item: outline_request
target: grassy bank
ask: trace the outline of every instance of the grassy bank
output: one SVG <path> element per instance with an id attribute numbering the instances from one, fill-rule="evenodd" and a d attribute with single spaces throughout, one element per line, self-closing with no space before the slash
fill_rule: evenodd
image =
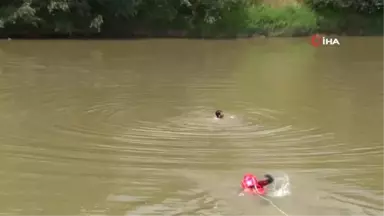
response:
<path id="1" fill-rule="evenodd" d="M 129 0 L 116 1 L 112 0 L 99 1 L 95 0 L 84 0 L 80 5 L 78 1 L 60 0 L 26 0 L 0 2 L 0 37 L 23 38 L 62 37 L 89 38 L 102 38 L 159 37 L 247 37 L 260 35 L 269 36 L 303 36 L 315 33 L 321 33 L 343 35 L 383 35 L 383 15 L 382 4 L 377 0 L 341 0 L 337 1 L 325 0 L 293 0 L 276 0 L 260 2 L 253 0 L 213 0 L 209 1 L 191 0 L 172 1 L 168 0 L 148 0 L 140 2 Z M 366 2 L 378 1 L 374 4 L 370 3 L 368 8 Z M 350 2 L 350 4 L 337 3 L 333 2 Z"/>
<path id="2" fill-rule="evenodd" d="M 272 6 L 263 4 L 265 5 L 256 5 L 248 9 L 248 14 L 247 31 L 255 34 L 259 34 L 271 36 L 300 36 L 309 35 L 315 33 L 319 33 L 341 35 L 351 35 L 355 36 L 360 35 L 383 35 L 383 13 L 369 14 L 360 14 L 353 11 L 341 11 L 326 9 L 316 11 L 304 4 L 290 4 L 283 6 Z"/>
<path id="3" fill-rule="evenodd" d="M 253 33 L 271 36 L 299 36 L 311 34 L 319 30 L 317 24 L 318 17 L 311 9 L 307 7 L 300 4 L 292 4 L 288 5 L 278 7 L 267 5 L 257 5 L 253 6 L 248 9 L 248 23 L 247 27 L 248 31 Z"/>

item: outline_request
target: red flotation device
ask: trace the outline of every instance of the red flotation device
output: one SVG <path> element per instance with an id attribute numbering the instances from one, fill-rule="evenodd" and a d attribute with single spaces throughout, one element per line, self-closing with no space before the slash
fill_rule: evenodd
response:
<path id="1" fill-rule="evenodd" d="M 266 189 L 260 186 L 256 186 L 256 188 L 254 189 L 246 188 L 242 191 L 245 193 L 251 194 L 254 195 L 265 195 L 267 191 L 266 190 Z"/>
<path id="2" fill-rule="evenodd" d="M 265 195 L 266 193 L 266 188 L 263 187 L 267 185 L 265 181 L 258 181 L 256 177 L 252 174 L 245 174 L 241 183 L 241 187 L 242 187 L 244 193 L 246 193 L 256 195 L 256 194 L 261 195 Z"/>

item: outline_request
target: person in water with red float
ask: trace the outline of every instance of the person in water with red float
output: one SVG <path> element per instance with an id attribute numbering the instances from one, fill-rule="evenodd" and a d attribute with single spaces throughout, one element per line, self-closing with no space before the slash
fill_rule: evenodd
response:
<path id="1" fill-rule="evenodd" d="M 265 195 L 266 191 L 266 190 L 264 187 L 272 183 L 273 183 L 274 179 L 271 175 L 267 174 L 265 176 L 266 179 L 261 180 L 257 180 L 256 176 L 253 175 L 253 174 L 247 173 L 249 174 L 245 174 L 241 182 L 241 192 L 246 193 L 254 194 Z"/>

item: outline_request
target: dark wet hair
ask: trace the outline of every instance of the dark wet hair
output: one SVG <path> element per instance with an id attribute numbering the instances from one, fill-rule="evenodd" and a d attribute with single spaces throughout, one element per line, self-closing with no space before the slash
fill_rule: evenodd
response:
<path id="1" fill-rule="evenodd" d="M 217 110 L 215 113 L 216 117 L 219 118 L 223 118 L 224 116 L 223 111 L 221 110 Z"/>

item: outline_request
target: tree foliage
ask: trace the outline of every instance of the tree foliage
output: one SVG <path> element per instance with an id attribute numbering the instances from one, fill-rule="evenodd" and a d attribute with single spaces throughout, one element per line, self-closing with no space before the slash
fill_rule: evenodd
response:
<path id="1" fill-rule="evenodd" d="M 315 9 L 321 10 L 324 9 L 340 10 L 353 11 L 361 13 L 371 13 L 382 12 L 383 8 L 383 0 L 305 0 L 306 3 L 310 5 Z"/>
<path id="2" fill-rule="evenodd" d="M 180 29 L 198 32 L 215 29 L 233 31 L 247 24 L 247 9 L 249 5 L 259 1 L 253 0 L 0 0 L 0 34 L 5 34 L 9 32 L 21 34 L 80 34 L 107 33 L 115 31 L 133 31 L 140 28 L 155 29 Z M 383 10 L 383 0 L 303 0 L 316 10 L 320 10 L 326 8 L 334 10 L 350 10 L 362 13 L 374 13 Z"/>
<path id="3" fill-rule="evenodd" d="M 169 27 L 176 23 L 188 24 L 190 28 L 200 22 L 211 23 L 215 22 L 221 19 L 223 13 L 237 4 L 242 4 L 245 0 L 212 0 L 208 1 L 202 0 L 2 0 L 0 3 L 0 28 L 5 28 L 14 25 L 24 26 L 29 25 L 33 27 L 55 32 L 71 33 L 78 31 L 101 31 L 105 22 L 112 23 L 140 24 L 144 23 L 156 26 L 163 24 Z M 120 28 L 126 28 L 130 26 L 120 26 Z"/>

